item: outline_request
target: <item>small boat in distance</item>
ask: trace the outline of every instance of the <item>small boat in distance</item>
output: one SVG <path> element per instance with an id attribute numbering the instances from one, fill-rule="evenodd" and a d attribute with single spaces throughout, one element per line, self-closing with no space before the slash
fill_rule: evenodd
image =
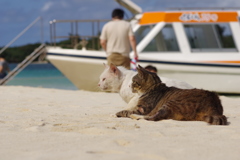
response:
<path id="1" fill-rule="evenodd" d="M 157 67 L 159 76 L 182 80 L 197 88 L 205 89 L 218 92 L 219 93 L 240 94 L 240 22 L 239 24 L 240 11 L 234 10 L 187 10 L 165 11 L 138 13 L 142 11 L 134 4 L 132 11 L 136 14 L 131 22 L 137 41 L 137 50 L 139 54 L 139 64 L 144 67 L 150 64 Z M 47 59 L 55 66 L 79 89 L 93 91 L 98 91 L 97 85 L 99 80 L 99 76 L 104 69 L 103 63 L 106 63 L 106 55 L 104 51 L 100 50 L 87 50 L 84 44 L 82 49 L 66 49 L 55 46 L 47 46 Z M 131 3 L 127 0 L 116 0 L 131 8 Z"/>

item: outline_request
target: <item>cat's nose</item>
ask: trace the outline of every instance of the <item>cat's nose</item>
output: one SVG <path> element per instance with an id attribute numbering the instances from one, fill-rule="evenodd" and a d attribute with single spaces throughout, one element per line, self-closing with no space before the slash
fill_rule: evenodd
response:
<path id="1" fill-rule="evenodd" d="M 97 85 L 100 86 L 100 84 Z"/>

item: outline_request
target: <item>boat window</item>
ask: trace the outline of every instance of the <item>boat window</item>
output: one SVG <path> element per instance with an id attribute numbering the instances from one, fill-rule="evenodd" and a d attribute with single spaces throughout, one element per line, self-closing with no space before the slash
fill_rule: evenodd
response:
<path id="1" fill-rule="evenodd" d="M 223 24 L 200 24 L 202 25 L 196 24 L 185 24 L 184 27 L 189 42 L 191 47 L 192 52 L 208 52 L 223 51 L 221 52 L 228 51 L 237 51 L 232 35 L 232 33 L 229 24 L 225 23 L 221 23 Z"/>
<path id="2" fill-rule="evenodd" d="M 160 31 L 153 39 L 145 48 L 142 52 L 160 52 L 179 51 L 179 49 L 175 34 L 175 33 L 171 24 L 166 24 L 162 30 L 160 30 Z"/>
<path id="3" fill-rule="evenodd" d="M 152 28 L 154 28 L 155 25 L 148 25 L 144 26 L 140 26 L 140 28 L 135 32 L 135 36 L 137 44 L 149 33 Z"/>

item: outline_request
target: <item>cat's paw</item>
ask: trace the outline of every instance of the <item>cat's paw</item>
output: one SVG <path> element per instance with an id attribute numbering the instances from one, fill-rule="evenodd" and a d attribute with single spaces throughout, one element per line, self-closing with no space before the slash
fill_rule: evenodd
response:
<path id="1" fill-rule="evenodd" d="M 132 113 L 132 111 L 127 110 L 123 110 L 121 111 L 116 113 L 116 116 L 119 117 L 129 117 Z"/>
<path id="2" fill-rule="evenodd" d="M 110 117 L 116 118 L 116 114 L 110 114 Z"/>
<path id="3" fill-rule="evenodd" d="M 130 117 L 131 118 L 137 120 L 144 119 L 144 116 L 135 114 L 131 114 Z"/>

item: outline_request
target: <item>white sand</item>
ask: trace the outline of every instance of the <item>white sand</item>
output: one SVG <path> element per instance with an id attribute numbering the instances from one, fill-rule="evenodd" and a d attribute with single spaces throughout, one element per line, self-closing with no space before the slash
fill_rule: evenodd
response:
<path id="1" fill-rule="evenodd" d="M 126 118 L 117 118 L 113 116 L 117 111 L 124 109 L 126 105 L 117 93 L 101 93 L 82 91 L 72 91 L 24 87 L 0 86 L 0 160 L 36 160 L 93 160 L 97 159 L 112 160 L 131 160 L 135 159 L 142 160 L 226 160 L 240 160 L 240 99 L 221 96 L 222 102 L 225 110 L 224 113 L 231 124 L 227 126 L 217 126 L 209 125 L 204 122 L 188 122 L 169 120 L 154 122 L 142 120 L 138 121 Z"/>

